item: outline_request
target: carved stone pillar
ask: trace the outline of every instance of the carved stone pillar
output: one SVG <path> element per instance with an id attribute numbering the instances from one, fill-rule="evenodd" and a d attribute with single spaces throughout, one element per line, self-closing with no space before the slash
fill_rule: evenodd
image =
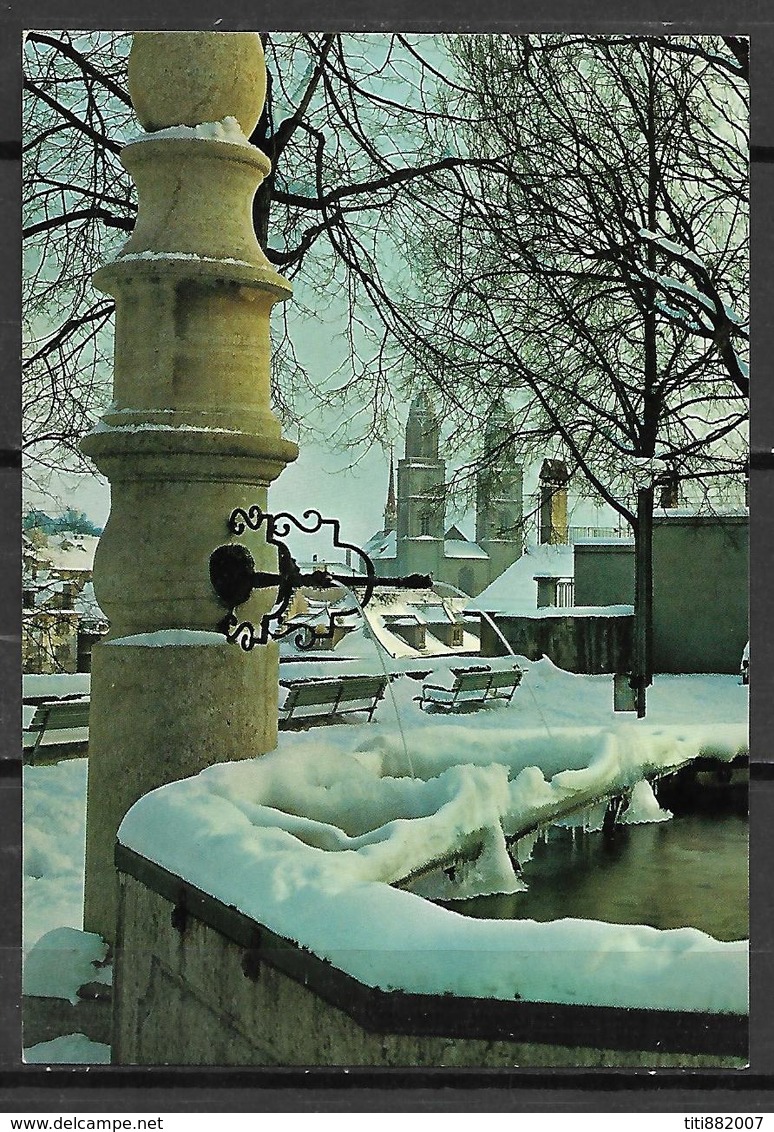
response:
<path id="1" fill-rule="evenodd" d="M 268 485 L 297 454 L 296 445 L 284 440 L 270 406 L 270 312 L 273 304 L 290 296 L 290 285 L 274 271 L 253 235 L 252 198 L 270 168 L 269 160 L 246 141 L 262 111 L 266 81 L 261 41 L 256 33 L 196 33 L 135 34 L 129 65 L 130 96 L 147 135 L 125 147 L 120 158 L 138 186 L 139 208 L 135 231 L 114 261 L 95 272 L 94 285 L 116 299 L 114 400 L 111 407 L 81 446 L 111 483 L 111 511 L 95 560 L 94 581 L 98 600 L 111 621 L 110 635 L 93 650 L 87 825 L 85 927 L 113 939 L 115 910 L 114 840 L 119 823 L 136 798 L 169 781 L 188 776 L 210 764 L 255 756 L 274 748 L 277 734 L 277 652 L 273 644 L 246 654 L 216 631 L 225 612 L 210 585 L 208 567 L 210 552 L 229 538 L 226 522 L 233 508 L 257 503 L 265 509 Z M 243 536 L 260 570 L 277 568 L 261 532 Z M 242 611 L 255 623 L 271 603 L 271 595 L 254 594 Z"/>

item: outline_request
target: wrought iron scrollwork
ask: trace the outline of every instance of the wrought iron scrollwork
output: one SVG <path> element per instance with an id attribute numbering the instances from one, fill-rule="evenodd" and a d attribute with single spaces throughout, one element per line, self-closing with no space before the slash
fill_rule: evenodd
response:
<path id="1" fill-rule="evenodd" d="M 400 579 L 377 578 L 372 561 L 364 550 L 340 538 L 340 520 L 324 518 L 318 510 L 307 509 L 300 520 L 286 511 L 272 514 L 254 505 L 246 509 L 237 507 L 228 519 L 228 531 L 237 536 L 248 530 L 258 531 L 265 527 L 266 542 L 277 550 L 278 564 L 277 573 L 257 571 L 251 553 L 241 544 L 230 543 L 216 549 L 210 557 L 210 577 L 214 588 L 229 611 L 221 626 L 228 640 L 248 652 L 256 645 L 295 634 L 294 641 L 298 649 L 309 649 L 321 641 L 333 638 L 337 627 L 344 619 L 360 613 L 371 599 L 376 584 L 407 587 L 429 587 L 432 583 L 430 576 L 416 575 Z M 305 534 L 315 534 L 327 528 L 330 532 L 333 548 L 356 554 L 363 565 L 363 574 L 338 575 L 321 568 L 303 573 L 284 542 L 294 529 Z M 351 592 L 362 587 L 362 595 L 348 608 L 327 611 L 328 625 L 323 629 L 309 621 L 284 621 L 294 594 L 300 588 L 324 590 L 341 586 Z M 257 630 L 250 621 L 238 619 L 235 608 L 246 601 L 254 588 L 275 588 L 276 596 L 272 608 L 262 617 Z"/>

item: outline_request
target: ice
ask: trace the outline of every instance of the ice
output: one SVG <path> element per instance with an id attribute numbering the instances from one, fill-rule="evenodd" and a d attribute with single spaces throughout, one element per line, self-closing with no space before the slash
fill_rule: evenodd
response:
<path id="1" fill-rule="evenodd" d="M 660 807 L 650 783 L 646 780 L 641 780 L 633 788 L 628 805 L 619 820 L 625 824 L 635 824 L 666 821 L 672 817 L 671 812 Z"/>

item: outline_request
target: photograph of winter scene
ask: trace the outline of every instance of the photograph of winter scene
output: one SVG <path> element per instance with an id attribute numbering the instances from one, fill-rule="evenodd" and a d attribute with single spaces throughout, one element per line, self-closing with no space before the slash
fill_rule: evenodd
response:
<path id="1" fill-rule="evenodd" d="M 46 31 L 24 36 L 23 1060 L 37 1064 L 468 1068 L 726 1069 L 748 1063 L 748 40 L 742 36 Z"/>

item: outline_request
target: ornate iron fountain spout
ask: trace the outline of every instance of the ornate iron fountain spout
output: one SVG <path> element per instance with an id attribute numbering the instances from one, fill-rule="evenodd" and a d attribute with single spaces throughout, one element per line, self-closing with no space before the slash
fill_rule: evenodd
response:
<path id="1" fill-rule="evenodd" d="M 277 572 L 257 571 L 250 550 L 238 543 L 223 544 L 210 556 L 210 578 L 214 589 L 229 612 L 219 625 L 230 642 L 236 642 L 245 651 L 295 633 L 295 644 L 302 649 L 308 649 L 320 641 L 332 639 L 338 625 L 344 619 L 360 613 L 370 600 L 376 586 L 413 589 L 431 588 L 432 578 L 428 575 L 413 574 L 400 578 L 377 577 L 370 557 L 362 549 L 340 539 L 340 520 L 325 518 L 315 509 L 306 510 L 300 520 L 286 511 L 271 515 L 256 505 L 247 509 L 237 508 L 230 515 L 227 526 L 232 534 L 240 536 L 247 528 L 256 531 L 265 526 L 266 543 L 277 549 L 278 567 Z M 326 528 L 330 529 L 333 547 L 358 555 L 363 567 L 363 573 L 337 574 L 323 567 L 306 572 L 302 571 L 284 541 L 294 528 L 305 534 L 315 534 Z M 324 630 L 305 622 L 284 622 L 294 594 L 301 588 L 323 591 L 334 587 L 343 587 L 359 594 L 355 605 L 338 611 L 328 610 L 328 626 Z M 247 601 L 253 589 L 277 589 L 276 599 L 270 611 L 262 616 L 258 629 L 249 621 L 240 621 L 235 612 L 236 607 Z"/>

